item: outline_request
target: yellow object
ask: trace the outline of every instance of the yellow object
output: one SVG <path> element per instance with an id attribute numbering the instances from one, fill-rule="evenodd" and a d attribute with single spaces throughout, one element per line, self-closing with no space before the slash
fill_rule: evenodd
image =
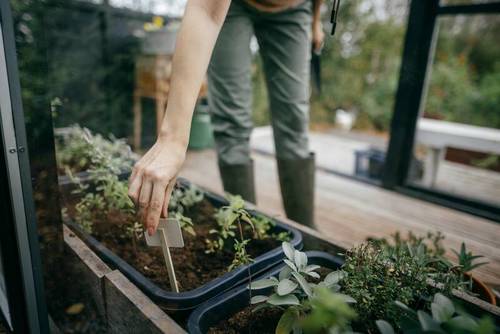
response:
<path id="1" fill-rule="evenodd" d="M 144 30 L 147 31 L 153 31 L 161 29 L 164 25 L 164 18 L 160 16 L 154 16 L 152 20 L 152 22 L 146 22 L 143 26 Z"/>

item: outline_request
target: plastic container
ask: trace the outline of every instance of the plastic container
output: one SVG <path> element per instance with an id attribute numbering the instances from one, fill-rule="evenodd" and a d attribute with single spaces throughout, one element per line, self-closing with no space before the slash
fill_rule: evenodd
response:
<path id="1" fill-rule="evenodd" d="M 236 313 L 249 305 L 250 293 L 246 284 L 235 288 L 200 305 L 189 317 L 187 325 L 187 329 L 190 334 L 202 334 L 207 332 L 210 327 L 217 325 L 221 320 L 229 318 Z M 315 251 L 305 252 L 308 256 L 308 263 L 320 265 L 327 268 L 337 269 L 344 263 L 341 258 L 322 252 Z M 265 273 L 253 279 L 255 280 L 273 276 L 277 276 L 284 265 L 279 265 Z M 261 295 L 270 291 L 271 288 L 258 291 Z"/>
<path id="2" fill-rule="evenodd" d="M 77 224 L 70 222 L 65 222 L 101 259 L 113 268 L 117 269 L 121 272 L 150 298 L 167 310 L 176 311 L 190 310 L 209 299 L 222 293 L 236 286 L 248 281 L 248 269 L 252 275 L 260 274 L 268 270 L 281 261 L 284 255 L 281 247 L 278 247 L 255 258 L 253 263 L 239 267 L 193 290 L 176 293 L 162 289 L 98 241 L 84 231 Z M 291 244 L 298 249 L 302 249 L 302 236 L 299 231 L 273 219 L 276 223 L 276 232 L 289 231 L 292 236 Z M 227 199 L 208 191 L 204 190 L 206 198 L 216 207 L 220 207 L 228 204 Z M 179 186 L 187 186 L 191 183 L 184 179 L 178 179 Z M 264 215 L 256 210 L 249 210 L 249 213 L 254 214 Z"/>
<path id="3" fill-rule="evenodd" d="M 213 131 L 207 102 L 200 102 L 197 106 L 194 113 L 192 121 L 188 148 L 197 150 L 198 149 L 204 149 L 213 147 L 214 144 Z"/>

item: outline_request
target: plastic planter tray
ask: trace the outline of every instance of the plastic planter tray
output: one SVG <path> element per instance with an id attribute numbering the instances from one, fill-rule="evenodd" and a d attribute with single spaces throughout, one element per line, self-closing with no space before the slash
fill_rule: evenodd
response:
<path id="1" fill-rule="evenodd" d="M 257 275 L 268 270 L 277 264 L 284 256 L 282 248 L 278 247 L 255 258 L 253 263 L 240 267 L 217 278 L 195 289 L 178 293 L 167 291 L 159 287 L 122 259 L 103 245 L 97 240 L 84 231 L 76 224 L 72 222 L 65 222 L 102 260 L 112 267 L 119 270 L 151 299 L 166 309 L 174 311 L 190 310 L 212 297 L 216 296 L 233 287 L 248 281 L 248 270 L 252 275 Z M 302 248 L 302 234 L 297 230 L 288 226 L 281 222 L 273 219 L 276 223 L 277 232 L 288 231 L 292 234 L 292 239 L 290 242 L 297 250 Z M 221 196 L 202 189 L 205 194 L 205 198 L 211 202 L 215 207 L 220 207 L 228 204 L 227 200 Z M 181 187 L 189 185 L 189 181 L 180 178 L 178 181 Z M 263 214 L 255 210 L 247 210 L 252 214 Z"/>
<path id="2" fill-rule="evenodd" d="M 249 305 L 250 292 L 246 284 L 235 288 L 200 305 L 190 316 L 188 320 L 187 329 L 190 334 L 202 334 L 207 332 L 210 327 L 214 326 L 223 319 L 227 319 L 237 312 Z M 343 264 L 343 260 L 337 256 L 333 256 L 327 253 L 315 251 L 306 252 L 309 264 L 315 264 L 332 269 L 338 269 Z M 259 277 L 255 278 L 255 280 L 272 276 L 277 276 L 284 265 L 280 265 L 273 268 Z M 260 290 L 258 291 L 264 294 L 269 292 L 271 288 Z"/>

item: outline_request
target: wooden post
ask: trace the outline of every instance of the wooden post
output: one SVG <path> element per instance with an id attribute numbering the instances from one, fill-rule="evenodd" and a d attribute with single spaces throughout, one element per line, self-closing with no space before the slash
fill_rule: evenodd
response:
<path id="1" fill-rule="evenodd" d="M 174 268 L 169 248 L 169 246 L 165 229 L 159 229 L 161 233 L 161 237 L 160 238 L 162 245 L 162 250 L 164 257 L 167 270 L 169 277 L 170 284 L 173 291 L 178 293 L 179 291 Z"/>

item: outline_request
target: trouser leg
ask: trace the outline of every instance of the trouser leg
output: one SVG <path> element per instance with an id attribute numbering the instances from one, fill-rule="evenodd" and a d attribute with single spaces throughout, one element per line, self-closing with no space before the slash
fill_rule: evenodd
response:
<path id="1" fill-rule="evenodd" d="M 251 111 L 252 102 L 251 77 L 251 61 L 250 40 L 253 35 L 253 28 L 252 23 L 245 8 L 235 1 L 231 5 L 227 16 L 216 43 L 208 71 L 208 95 L 220 172 L 225 191 L 234 194 L 242 195 L 248 201 L 255 202 L 253 166 L 250 156 L 249 140 L 252 128 Z"/>
<path id="2" fill-rule="evenodd" d="M 297 7 L 281 13 L 265 16 L 255 25 L 255 30 L 263 60 L 270 101 L 271 116 L 274 136 L 280 183 L 284 207 L 288 217 L 306 225 L 313 226 L 314 190 L 314 155 L 309 151 L 308 134 L 309 110 L 309 83 L 311 34 L 311 2 L 307 1 Z"/>

